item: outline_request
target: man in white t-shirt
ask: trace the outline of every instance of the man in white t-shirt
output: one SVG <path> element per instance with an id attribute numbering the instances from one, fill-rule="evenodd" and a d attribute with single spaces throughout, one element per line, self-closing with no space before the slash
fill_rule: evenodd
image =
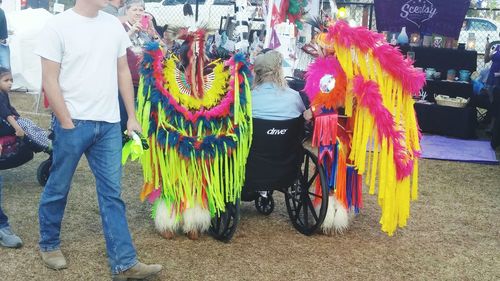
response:
<path id="1" fill-rule="evenodd" d="M 135 250 L 128 227 L 125 210 L 125 205 L 121 198 L 121 136 L 118 100 L 118 87 L 124 102 L 128 116 L 127 128 L 128 132 L 140 132 L 141 128 L 135 117 L 132 82 L 126 56 L 126 49 L 132 44 L 117 17 L 98 11 L 107 5 L 108 0 L 77 0 L 74 8 L 53 17 L 44 28 L 40 42 L 35 51 L 41 58 L 42 64 L 43 87 L 51 107 L 55 115 L 54 126 L 53 157 L 50 175 L 40 200 L 39 213 L 40 235 L 39 247 L 42 259 L 49 268 L 62 269 L 67 267 L 65 258 L 60 250 L 60 230 L 72 178 L 79 161 L 84 153 L 95 177 L 97 194 L 109 262 L 115 280 L 124 280 L 130 278 L 141 279 L 158 273 L 162 269 L 161 265 L 148 265 L 138 262 Z"/>

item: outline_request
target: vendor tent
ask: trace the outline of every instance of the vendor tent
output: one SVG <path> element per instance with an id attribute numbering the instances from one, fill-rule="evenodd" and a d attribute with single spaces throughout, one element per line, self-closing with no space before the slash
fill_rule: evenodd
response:
<path id="1" fill-rule="evenodd" d="M 39 39 L 40 33 L 46 22 L 52 15 L 46 9 L 39 9 L 29 9 L 12 12 L 7 14 L 9 30 L 13 30 L 13 34 L 9 37 L 9 41 L 11 56 L 11 67 L 14 81 L 13 90 L 24 90 L 30 92 L 39 93 L 41 85 L 41 65 L 40 58 L 33 52 Z"/>

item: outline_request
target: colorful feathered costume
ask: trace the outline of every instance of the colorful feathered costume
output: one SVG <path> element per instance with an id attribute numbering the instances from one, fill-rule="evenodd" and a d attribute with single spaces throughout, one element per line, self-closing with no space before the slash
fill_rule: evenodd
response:
<path id="1" fill-rule="evenodd" d="M 410 211 L 410 200 L 417 200 L 419 143 L 420 136 L 412 99 L 412 95 L 418 93 L 425 83 L 425 75 L 413 67 L 411 61 L 404 58 L 399 50 L 389 45 L 381 34 L 372 32 L 363 27 L 351 28 L 343 21 L 337 21 L 330 26 L 327 32 L 319 34 L 318 39 L 328 56 L 319 58 L 309 66 L 305 90 L 311 99 L 315 118 L 315 127 L 312 145 L 319 148 L 319 159 L 326 172 L 331 196 L 327 216 L 322 228 L 326 232 L 343 230 L 347 225 L 346 211 L 357 211 L 362 205 L 362 175 L 366 174 L 365 178 L 371 195 L 375 193 L 376 178 L 378 177 L 378 202 L 382 210 L 380 221 L 383 231 L 392 237 L 397 227 L 405 227 Z M 343 110 L 346 118 L 339 118 L 339 110 Z"/>
<path id="2" fill-rule="evenodd" d="M 174 56 L 165 60 L 158 45 L 154 43 L 146 46 L 141 72 L 141 82 L 138 94 L 137 116 L 148 142 L 150 148 L 142 157 L 144 184 L 140 197 L 153 203 L 152 214 L 157 229 L 161 232 L 169 231 L 174 232 L 180 228 L 187 233 L 193 230 L 206 231 L 210 225 L 210 218 L 224 211 L 227 203 L 235 203 L 239 198 L 244 181 L 246 159 L 250 148 L 252 129 L 251 116 L 250 71 L 243 55 L 236 55 L 226 62 L 218 61 L 207 62 L 204 53 L 204 32 L 198 31 L 184 33 L 184 39 L 188 42 L 184 60 L 180 61 Z"/>

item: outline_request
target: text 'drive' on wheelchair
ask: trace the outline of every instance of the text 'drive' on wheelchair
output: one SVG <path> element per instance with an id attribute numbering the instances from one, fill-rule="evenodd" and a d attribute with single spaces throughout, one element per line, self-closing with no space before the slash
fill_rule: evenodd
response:
<path id="1" fill-rule="evenodd" d="M 274 207 L 273 191 L 282 191 L 285 195 L 286 205 L 289 216 L 294 227 L 301 233 L 311 236 L 321 225 L 326 215 L 328 204 L 328 189 L 325 175 L 318 162 L 317 156 L 303 146 L 304 132 L 304 120 L 302 116 L 294 119 L 280 121 L 272 120 L 253 119 L 253 138 L 247 162 L 245 184 L 242 191 L 241 200 L 246 201 L 255 201 L 256 209 L 261 213 L 267 215 L 273 211 Z M 223 241 L 229 241 L 236 230 L 240 215 L 239 206 L 240 202 L 228 206 L 225 212 L 214 218 L 210 229 L 213 236 L 217 239 Z"/>
<path id="2" fill-rule="evenodd" d="M 0 123 L 0 143 L 2 146 L 2 151 L 0 155 L 0 170 L 5 170 L 18 167 L 28 162 L 33 159 L 34 153 L 38 153 L 44 150 L 26 138 L 21 139 L 15 136 L 13 128 L 7 123 L 2 120 Z M 52 159 L 51 154 L 47 160 L 42 161 L 37 170 L 37 179 L 40 185 L 44 186 L 49 176 Z"/>

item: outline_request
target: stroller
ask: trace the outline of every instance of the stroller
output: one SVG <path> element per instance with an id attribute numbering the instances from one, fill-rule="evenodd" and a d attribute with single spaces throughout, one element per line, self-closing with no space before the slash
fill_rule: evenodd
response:
<path id="1" fill-rule="evenodd" d="M 2 151 L 0 155 L 0 170 L 5 170 L 18 167 L 33 159 L 34 153 L 38 153 L 43 151 L 43 149 L 27 138 L 19 138 L 15 136 L 14 130 L 8 123 L 1 119 L 0 124 L 0 143 L 2 146 Z M 49 176 L 51 163 L 52 163 L 52 155 L 49 153 L 49 158 L 41 163 L 37 170 L 37 179 L 40 185 L 44 187 Z"/>

